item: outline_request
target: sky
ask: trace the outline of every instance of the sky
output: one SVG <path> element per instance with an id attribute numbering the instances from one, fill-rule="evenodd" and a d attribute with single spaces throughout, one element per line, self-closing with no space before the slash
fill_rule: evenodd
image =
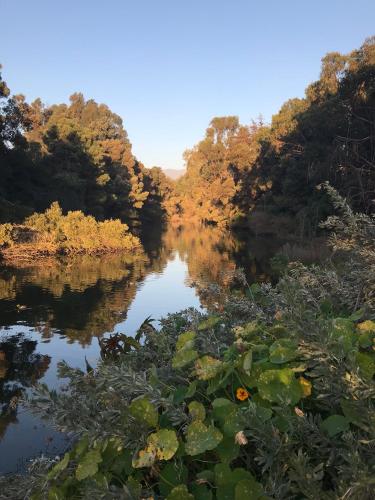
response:
<path id="1" fill-rule="evenodd" d="M 73 92 L 82 92 L 84 96 L 106 104 L 122 117 L 136 156 L 148 167 L 183 168 L 183 152 L 201 139 L 213 116 L 237 115 L 243 124 L 249 123 L 260 115 L 268 122 L 288 98 L 303 97 L 305 87 L 319 76 L 321 58 L 329 51 L 348 52 L 360 46 L 366 37 L 375 34 L 375 0 L 105 0 L 0 0 L 0 21 L 1 31 L 0 62 L 3 66 L 3 77 L 13 93 L 23 93 L 30 101 L 39 96 L 48 105 L 67 101 Z"/>

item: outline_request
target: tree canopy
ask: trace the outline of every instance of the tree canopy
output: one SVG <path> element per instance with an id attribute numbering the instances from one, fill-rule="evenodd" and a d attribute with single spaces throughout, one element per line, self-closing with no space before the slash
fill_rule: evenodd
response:
<path id="1" fill-rule="evenodd" d="M 264 207 L 272 211 L 287 213 L 309 221 L 311 226 L 327 214 L 328 206 L 324 193 L 316 191 L 316 186 L 327 180 L 345 196 L 355 208 L 368 213 L 374 212 L 375 164 L 375 36 L 366 40 L 360 48 L 345 55 L 334 52 L 323 57 L 320 78 L 308 86 L 303 99 L 295 98 L 284 103 L 269 125 L 265 125 L 261 119 L 249 125 L 241 125 L 237 117 L 233 116 L 214 118 L 207 129 L 204 139 L 185 153 L 187 173 L 178 183 L 176 193 L 179 198 L 175 202 L 182 217 L 191 217 L 218 225 L 232 223 L 238 218 L 245 217 L 255 208 Z"/>

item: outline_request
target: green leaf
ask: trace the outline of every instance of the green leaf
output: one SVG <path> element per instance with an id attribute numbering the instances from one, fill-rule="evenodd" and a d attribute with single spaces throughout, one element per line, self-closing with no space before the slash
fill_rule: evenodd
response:
<path id="1" fill-rule="evenodd" d="M 132 465 L 134 468 L 151 467 L 156 460 L 170 460 L 175 454 L 178 448 L 179 444 L 175 430 L 162 429 L 148 436 L 146 447 L 138 452 L 138 457 L 133 458 Z"/>
<path id="2" fill-rule="evenodd" d="M 372 380 L 373 377 L 375 373 L 375 361 L 374 356 L 375 355 L 366 353 L 358 352 L 356 355 L 356 360 L 358 364 L 359 368 L 360 375 L 366 380 Z"/>
<path id="3" fill-rule="evenodd" d="M 160 472 L 159 477 L 159 486 L 160 492 L 163 497 L 167 497 L 167 496 L 174 487 L 187 482 L 188 474 L 187 468 L 183 464 L 182 466 L 176 463 L 172 462 L 168 462 L 163 468 Z"/>
<path id="4" fill-rule="evenodd" d="M 363 317 L 364 313 L 364 309 L 361 308 L 352 314 L 349 318 L 352 321 L 357 321 Z"/>
<path id="5" fill-rule="evenodd" d="M 233 402 L 228 399 L 224 398 L 216 398 L 212 403 L 213 411 L 213 415 L 215 419 L 223 423 L 224 423 L 226 417 L 230 411 L 234 408 L 236 408 L 236 406 Z"/>
<path id="6" fill-rule="evenodd" d="M 233 436 L 230 437 L 225 437 L 219 444 L 216 449 L 216 453 L 217 452 L 220 459 L 223 463 L 229 463 L 238 457 L 239 453 L 240 447 L 234 440 Z"/>
<path id="7" fill-rule="evenodd" d="M 201 322 L 198 326 L 198 330 L 201 331 L 212 328 L 218 324 L 221 320 L 221 318 L 217 316 L 210 316 L 205 320 Z"/>
<path id="8" fill-rule="evenodd" d="M 190 424 L 187 430 L 187 437 L 185 446 L 185 450 L 187 454 L 192 456 L 200 454 L 206 451 L 215 449 L 220 442 L 222 441 L 223 437 L 222 433 L 218 429 L 213 426 L 208 427 L 199 421 L 195 421 L 191 424 Z"/>
<path id="9" fill-rule="evenodd" d="M 205 408 L 204 407 L 201 403 L 196 401 L 192 401 L 188 406 L 189 412 L 193 420 L 202 421 L 204 421 L 206 416 Z"/>
<path id="10" fill-rule="evenodd" d="M 272 402 L 277 403 L 283 402 L 287 404 L 293 405 L 297 403 L 302 396 L 301 387 L 296 379 L 292 370 L 288 368 L 286 368 L 279 370 L 268 370 L 260 374 L 258 385 L 258 390 L 261 398 L 265 399 Z"/>
<path id="11" fill-rule="evenodd" d="M 197 376 L 200 380 L 208 380 L 213 378 L 217 375 L 222 371 L 224 366 L 223 362 L 210 356 L 206 355 L 199 359 L 195 363 L 195 368 Z"/>
<path id="12" fill-rule="evenodd" d="M 244 356 L 242 362 L 242 368 L 246 374 L 250 375 L 250 373 L 252 365 L 252 351 L 248 351 Z"/>
<path id="13" fill-rule="evenodd" d="M 354 330 L 354 323 L 350 319 L 344 318 L 335 318 L 333 321 L 333 327 L 329 334 L 329 339 L 331 342 L 330 347 L 332 351 L 336 354 L 340 356 L 345 356 L 351 352 L 357 340 L 357 336 Z"/>
<path id="14" fill-rule="evenodd" d="M 185 350 L 192 349 L 194 346 L 194 340 L 197 334 L 193 331 L 189 331 L 179 335 L 176 344 L 176 349 L 179 350 Z"/>
<path id="15" fill-rule="evenodd" d="M 241 481 L 246 480 L 255 480 L 250 472 L 242 468 L 237 468 L 232 471 L 227 464 L 217 464 L 214 469 L 215 471 L 215 481 L 217 488 L 217 500 L 233 500 L 235 497 L 235 488 L 237 484 Z M 247 498 L 251 499 L 251 497 L 243 497 L 247 500 Z"/>
<path id="16" fill-rule="evenodd" d="M 209 380 L 208 385 L 206 391 L 207 395 L 209 395 L 217 391 L 221 388 L 225 386 L 227 380 L 234 371 L 234 365 L 231 363 L 227 364 L 223 364 L 223 371 L 220 371 L 216 376 Z"/>
<path id="17" fill-rule="evenodd" d="M 246 424 L 246 419 L 239 407 L 235 407 L 230 410 L 226 416 L 222 428 L 225 435 L 233 437 L 239 431 L 243 430 Z"/>
<path id="18" fill-rule="evenodd" d="M 150 435 L 147 440 L 148 444 L 154 446 L 156 450 L 156 457 L 160 460 L 168 460 L 172 458 L 176 452 L 179 445 L 175 430 L 162 429 L 157 432 Z"/>
<path id="19" fill-rule="evenodd" d="M 179 369 L 184 367 L 191 363 L 198 358 L 198 353 L 197 351 L 192 349 L 187 349 L 189 350 L 183 350 L 177 351 L 172 360 L 172 367 L 176 369 Z"/>
<path id="20" fill-rule="evenodd" d="M 194 396 L 195 394 L 198 382 L 196 381 L 194 381 L 189 384 L 188 389 L 186 394 L 186 398 L 190 398 Z"/>
<path id="21" fill-rule="evenodd" d="M 213 495 L 211 490 L 204 484 L 195 484 L 192 486 L 192 490 L 194 497 L 195 500 L 211 500 L 213 499 Z"/>
<path id="22" fill-rule="evenodd" d="M 375 333 L 371 331 L 365 331 L 360 334 L 358 338 L 360 347 L 363 349 L 367 349 L 373 346 L 375 338 Z"/>
<path id="23" fill-rule="evenodd" d="M 345 416 L 351 423 L 364 430 L 368 432 L 371 421 L 368 414 L 368 409 L 364 407 L 364 401 L 348 400 L 342 399 L 340 402 L 341 407 Z M 373 417 L 374 422 L 375 421 L 375 417 Z M 372 423 L 375 424 L 375 422 Z"/>
<path id="24" fill-rule="evenodd" d="M 194 500 L 194 496 L 190 493 L 189 492 L 185 484 L 181 484 L 173 488 L 170 494 L 168 495 L 166 500 Z"/>
<path id="25" fill-rule="evenodd" d="M 65 470 L 69 463 L 70 458 L 70 454 L 69 453 L 65 453 L 64 458 L 57 463 L 48 473 L 48 479 L 50 479 L 55 478 L 58 474 L 64 470 Z"/>
<path id="26" fill-rule="evenodd" d="M 77 444 L 74 449 L 74 457 L 77 458 L 87 451 L 89 444 L 89 440 L 87 435 L 85 435 Z"/>
<path id="27" fill-rule="evenodd" d="M 132 401 L 129 407 L 130 414 L 138 421 L 146 424 L 152 427 L 156 427 L 158 422 L 158 411 L 149 400 L 147 397 L 143 396 Z"/>
<path id="28" fill-rule="evenodd" d="M 99 450 L 94 449 L 87 452 L 84 456 L 79 463 L 75 473 L 77 481 L 81 481 L 87 478 L 95 475 L 98 471 L 98 465 L 102 460 L 101 454 Z"/>
<path id="29" fill-rule="evenodd" d="M 330 438 L 340 433 L 349 429 L 349 420 L 345 416 L 339 415 L 331 415 L 323 421 L 321 425 L 321 429 L 327 433 Z"/>
<path id="30" fill-rule="evenodd" d="M 131 476 L 130 476 L 126 482 L 126 486 L 131 496 L 131 498 L 137 499 L 141 497 L 142 487 L 141 483 L 135 478 Z"/>
<path id="31" fill-rule="evenodd" d="M 118 475 L 119 476 L 123 474 L 127 475 L 127 476 L 131 474 L 133 472 L 132 463 L 132 452 L 129 450 L 123 450 L 119 456 L 114 461 L 111 466 L 111 472 Z"/>
<path id="32" fill-rule="evenodd" d="M 214 471 L 207 469 L 197 473 L 196 478 L 213 484 L 215 479 L 215 475 Z"/>
<path id="33" fill-rule="evenodd" d="M 64 500 L 67 498 L 66 497 L 59 487 L 54 485 L 53 485 L 49 488 L 48 493 L 48 500 Z M 41 498 L 43 497 L 38 497 Z"/>
<path id="34" fill-rule="evenodd" d="M 188 391 L 188 387 L 186 386 L 178 386 L 174 392 L 173 393 L 173 403 L 177 405 L 184 401 Z"/>
<path id="35" fill-rule="evenodd" d="M 261 484 L 257 482 L 254 478 L 250 479 L 244 479 L 238 482 L 235 487 L 235 500 L 242 500 L 246 499 L 251 500 L 256 500 L 264 497 L 264 492 Z"/>
<path id="36" fill-rule="evenodd" d="M 255 414 L 256 418 L 263 422 L 263 423 L 271 418 L 273 413 L 271 408 L 263 407 L 265 406 L 256 405 Z"/>
<path id="37" fill-rule="evenodd" d="M 280 364 L 285 363 L 292 360 L 296 358 L 298 354 L 295 342 L 288 339 L 281 339 L 276 341 L 271 345 L 269 350 L 270 352 L 270 361 L 275 364 Z"/>

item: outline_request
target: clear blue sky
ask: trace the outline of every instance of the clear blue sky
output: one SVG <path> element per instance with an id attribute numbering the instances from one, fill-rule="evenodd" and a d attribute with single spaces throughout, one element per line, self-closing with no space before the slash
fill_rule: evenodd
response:
<path id="1" fill-rule="evenodd" d="M 72 92 L 81 91 L 85 96 L 107 104 L 122 117 L 137 157 L 147 166 L 158 165 L 169 168 L 183 167 L 182 152 L 199 140 L 212 117 L 231 114 L 238 115 L 244 124 L 261 113 L 267 121 L 289 97 L 302 96 L 306 85 L 318 77 L 321 57 L 328 51 L 347 52 L 361 45 L 365 38 L 375 33 L 375 0 L 105 0 L 0 0 L 1 32 L 0 61 L 3 65 L 3 76 L 14 93 L 22 93 L 31 100 L 39 96 L 48 104 L 67 101 Z"/>

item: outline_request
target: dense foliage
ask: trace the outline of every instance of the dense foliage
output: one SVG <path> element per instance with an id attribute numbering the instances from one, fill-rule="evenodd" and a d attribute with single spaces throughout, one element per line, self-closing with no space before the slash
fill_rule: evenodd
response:
<path id="1" fill-rule="evenodd" d="M 337 194 L 327 187 L 341 214 L 326 221 L 333 231 L 332 241 L 334 257 L 323 267 L 291 264 L 276 286 L 254 284 L 250 287 L 239 273 L 231 277 L 245 286 L 246 293 L 234 290 L 227 298 L 220 314 L 214 311 L 205 316 L 192 309 L 163 319 L 161 332 L 156 332 L 147 321 L 134 339 L 123 336 L 107 339 L 104 360 L 95 371 L 89 366 L 87 374 L 60 364 L 60 375 L 69 378 L 68 390 L 58 394 L 40 386 L 31 405 L 34 410 L 51 419 L 62 429 L 74 432 L 77 437 L 76 445 L 56 462 L 40 461 L 35 463 L 24 494 L 33 498 L 99 498 L 238 499 L 249 498 L 372 499 L 374 483 L 374 417 L 375 331 L 373 294 L 375 273 L 361 273 L 358 267 L 373 269 L 375 264 L 374 244 L 375 222 L 373 217 L 353 213 Z M 7 479 L 5 494 L 15 494 L 25 487 L 19 479 Z"/>
<path id="2" fill-rule="evenodd" d="M 44 213 L 35 213 L 27 218 L 23 225 L 4 224 L 0 226 L 0 251 L 4 256 L 13 257 L 27 257 L 29 253 L 47 255 L 59 253 L 63 254 L 82 253 L 100 253 L 121 250 L 132 250 L 140 246 L 140 240 L 129 232 L 127 225 L 122 223 L 119 219 L 111 219 L 99 222 L 92 216 L 86 216 L 80 211 L 70 211 L 64 216 L 58 203 L 54 202 Z"/>
<path id="3" fill-rule="evenodd" d="M 82 94 L 77 93 L 70 96 L 70 103 L 46 107 L 39 98 L 30 104 L 26 102 L 23 96 L 12 96 L 0 74 L 0 174 L 2 180 L 0 186 L 0 222 L 19 221 L 22 217 L 35 211 L 44 211 L 53 201 L 58 201 L 64 210 L 80 210 L 101 220 L 115 217 L 132 224 L 164 215 L 163 198 L 170 188 L 169 182 L 159 168 L 146 169 L 133 155 L 130 143 L 120 117 L 103 104 L 98 104 L 93 100 L 85 100 Z"/>
<path id="4" fill-rule="evenodd" d="M 261 119 L 248 126 L 241 125 L 236 117 L 213 118 L 204 138 L 193 149 L 186 152 L 187 174 L 179 181 L 174 202 L 176 210 L 182 218 L 187 217 L 217 224 L 228 224 L 246 216 L 255 208 L 297 216 L 306 231 L 316 228 L 318 222 L 328 214 L 329 208 L 326 197 L 314 189 L 317 184 L 328 180 L 347 199 L 354 208 L 366 213 L 374 213 L 375 167 L 375 37 L 366 40 L 360 48 L 348 54 L 328 53 L 322 60 L 320 79 L 308 86 L 304 98 L 289 99 L 273 117 L 270 125 L 265 125 Z"/>

